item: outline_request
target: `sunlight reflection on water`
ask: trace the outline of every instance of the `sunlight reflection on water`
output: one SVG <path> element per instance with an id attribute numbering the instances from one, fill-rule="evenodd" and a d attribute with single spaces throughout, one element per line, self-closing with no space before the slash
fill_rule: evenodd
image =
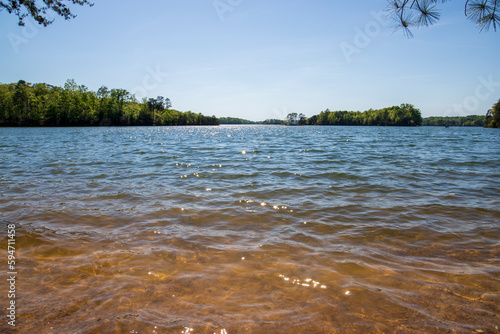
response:
<path id="1" fill-rule="evenodd" d="M 17 248 L 22 274 L 17 302 L 21 328 L 28 333 L 275 333 L 340 333 L 473 332 L 498 333 L 500 256 L 498 146 L 499 132 L 482 129 L 231 126 L 225 127 L 141 128 L 0 129 L 3 142 L 0 151 L 0 218 L 18 224 Z"/>

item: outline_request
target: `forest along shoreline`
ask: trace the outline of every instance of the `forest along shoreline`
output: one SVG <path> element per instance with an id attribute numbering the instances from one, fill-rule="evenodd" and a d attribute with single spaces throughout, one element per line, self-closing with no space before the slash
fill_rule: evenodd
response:
<path id="1" fill-rule="evenodd" d="M 500 100 L 484 115 L 477 115 L 446 117 L 434 117 L 422 118 L 420 110 L 411 104 L 405 104 L 379 109 L 370 109 L 366 111 L 332 111 L 328 109 L 308 118 L 304 114 L 290 113 L 285 120 L 277 119 L 270 119 L 263 121 L 252 121 L 240 118 L 208 116 L 190 111 L 180 111 L 172 108 L 171 100 L 162 96 L 154 98 L 144 98 L 140 101 L 132 94 L 124 89 L 109 89 L 103 85 L 95 92 L 90 90 L 84 85 L 78 85 L 74 79 L 68 79 L 63 87 L 42 83 L 34 84 L 21 80 L 16 83 L 0 84 L 0 127 L 56 127 L 79 126 L 183 126 L 234 124 L 271 124 L 294 125 L 334 125 L 363 126 L 467 126 L 500 128 Z"/>

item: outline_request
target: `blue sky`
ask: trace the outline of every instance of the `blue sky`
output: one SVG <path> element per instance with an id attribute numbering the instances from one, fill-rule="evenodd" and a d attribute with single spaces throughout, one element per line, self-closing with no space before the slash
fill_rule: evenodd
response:
<path id="1" fill-rule="evenodd" d="M 359 110 L 411 103 L 422 111 L 423 116 L 463 116 L 471 114 L 484 114 L 500 97 L 500 32 L 479 32 L 473 23 L 465 19 L 463 9 L 465 1 L 457 0 L 442 4 L 442 19 L 433 27 L 413 30 L 414 38 L 409 40 L 400 32 L 394 32 L 392 21 L 383 18 L 386 0 L 343 1 L 339 0 L 189 0 L 107 1 L 95 0 L 95 7 L 72 7 L 78 18 L 68 21 L 58 19 L 46 29 L 29 21 L 26 27 L 18 27 L 16 17 L 0 11 L 0 83 L 11 83 L 22 79 L 32 83 L 43 82 L 62 86 L 69 77 L 95 91 L 102 85 L 112 88 L 124 88 L 140 97 L 154 97 L 161 95 L 171 99 L 175 109 L 199 112 L 208 115 L 240 117 L 253 120 L 284 117 L 291 111 L 311 116 L 327 108 L 331 110 Z"/>

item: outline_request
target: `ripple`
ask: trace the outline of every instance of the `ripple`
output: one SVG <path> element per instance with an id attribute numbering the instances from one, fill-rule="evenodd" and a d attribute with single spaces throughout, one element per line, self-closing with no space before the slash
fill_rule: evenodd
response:
<path id="1" fill-rule="evenodd" d="M 19 314 L 23 314 L 23 330 L 30 332 L 139 332 L 248 333 L 367 332 L 497 332 L 499 259 L 500 183 L 495 157 L 498 132 L 470 129 L 405 128 L 232 126 L 227 127 L 24 129 L 0 129 L 1 147 L 0 203 L 3 232 L 7 221 L 16 223 L 16 251 L 23 266 L 23 278 L 19 283 Z"/>

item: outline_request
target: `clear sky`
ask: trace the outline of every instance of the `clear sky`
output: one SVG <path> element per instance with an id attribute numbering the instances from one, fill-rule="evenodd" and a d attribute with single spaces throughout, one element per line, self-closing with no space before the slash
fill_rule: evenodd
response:
<path id="1" fill-rule="evenodd" d="M 464 0 L 455 0 L 442 4 L 442 19 L 433 27 L 413 30 L 414 38 L 409 40 L 400 31 L 394 32 L 393 23 L 381 12 L 386 6 L 386 0 L 271 0 L 153 0 L 141 1 L 119 0 L 96 0 L 93 8 L 72 6 L 77 18 L 69 21 L 58 19 L 46 29 L 28 20 L 25 28 L 17 26 L 17 18 L 3 10 L 0 15 L 0 83 L 11 83 L 22 79 L 33 83 L 44 82 L 61 86 L 70 77 L 96 91 L 102 84 L 110 88 L 125 88 L 140 98 L 162 96 L 170 98 L 175 109 L 202 113 L 206 115 L 231 116 L 255 120 L 284 117 L 291 111 L 311 116 L 327 108 L 331 110 L 359 110 L 411 103 L 422 111 L 423 116 L 463 116 L 471 114 L 484 114 L 500 97 L 500 32 L 481 32 L 463 15 Z"/>

